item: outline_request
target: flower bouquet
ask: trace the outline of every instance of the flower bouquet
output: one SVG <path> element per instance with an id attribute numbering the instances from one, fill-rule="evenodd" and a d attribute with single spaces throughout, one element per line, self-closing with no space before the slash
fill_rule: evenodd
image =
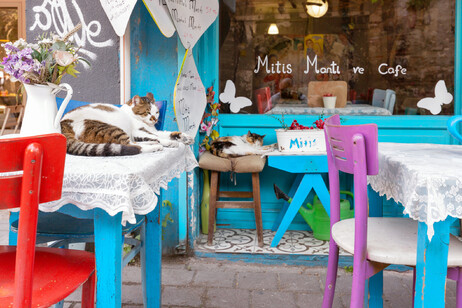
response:
<path id="1" fill-rule="evenodd" d="M 79 62 L 90 63 L 78 54 L 79 49 L 72 41 L 72 36 L 82 28 L 80 24 L 63 37 L 58 36 L 51 33 L 42 35 L 33 43 L 28 43 L 24 39 L 20 39 L 15 42 L 8 42 L 1 45 L 6 50 L 6 55 L 0 65 L 6 73 L 10 75 L 12 81 L 20 81 L 24 87 L 27 95 L 27 103 L 25 109 L 23 122 L 21 128 L 21 135 L 33 135 L 60 132 L 60 119 L 73 93 L 71 86 L 60 82 L 66 74 L 76 77 L 79 72 L 75 69 Z M 58 112 L 56 101 L 56 94 L 62 90 L 66 90 L 67 94 Z"/>

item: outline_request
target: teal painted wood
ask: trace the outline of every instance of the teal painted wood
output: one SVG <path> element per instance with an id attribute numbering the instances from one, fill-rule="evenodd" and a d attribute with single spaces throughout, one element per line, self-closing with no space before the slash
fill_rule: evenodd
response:
<path id="1" fill-rule="evenodd" d="M 273 224 L 272 228 L 271 229 L 272 231 L 276 231 L 279 226 L 280 225 L 285 214 L 286 213 L 289 206 L 289 202 L 284 200 L 282 207 L 276 219 Z M 297 175 L 292 185 L 288 194 L 291 198 L 293 198 L 303 178 L 303 174 L 297 174 Z"/>
<path id="2" fill-rule="evenodd" d="M 454 103 L 455 107 L 454 114 L 458 115 L 462 114 L 462 89 L 461 85 L 462 79 L 462 5 L 461 1 L 456 1 L 455 24 L 455 58 L 454 67 L 455 71 L 454 82 Z"/>
<path id="3" fill-rule="evenodd" d="M 162 227 L 160 223 L 161 207 L 159 203 L 154 211 L 146 215 L 146 222 L 141 231 L 141 239 L 144 244 L 141 251 L 142 276 L 143 302 L 145 307 L 157 308 L 161 306 L 161 282 L 162 234 Z"/>
<path id="4" fill-rule="evenodd" d="M 427 225 L 419 221 L 418 232 L 417 263 L 416 270 L 416 281 L 414 303 L 414 307 L 445 307 L 446 278 L 447 268 L 447 263 L 449 236 L 449 226 L 453 219 L 449 218 L 444 221 L 438 222 L 434 224 L 434 229 L 435 233 L 430 243 L 427 236 Z"/>
<path id="5" fill-rule="evenodd" d="M 287 155 L 282 156 L 272 156 L 268 157 L 268 166 L 273 167 L 291 173 L 323 173 L 327 172 L 327 157 L 324 155 L 292 155 L 294 156 Z"/>
<path id="6" fill-rule="evenodd" d="M 9 245 L 13 245 L 16 246 L 17 244 L 17 232 L 12 232 L 11 229 L 11 224 L 19 219 L 19 211 L 15 211 L 17 212 L 10 212 L 9 221 L 9 235 L 8 242 L 9 240 Z"/>
<path id="7" fill-rule="evenodd" d="M 165 119 L 164 129 L 172 131 L 178 130 L 173 109 L 173 92 L 178 74 L 177 55 L 176 51 L 177 45 L 177 37 L 176 33 L 172 38 L 167 38 L 162 35 L 146 8 L 142 1 L 139 1 L 134 9 L 130 20 L 131 76 L 131 92 L 132 96 L 138 94 L 143 96 L 148 92 L 152 92 L 156 100 L 167 100 L 167 108 Z M 178 179 L 174 179 L 169 183 L 168 190 L 162 192 L 162 200 L 168 200 L 172 203 L 173 207 L 170 215 L 173 219 L 173 223 L 168 222 L 164 231 L 163 254 L 174 254 L 179 241 L 179 221 L 178 217 L 179 201 L 178 190 L 179 188 Z M 162 210 L 162 219 L 171 209 L 165 206 Z"/>
<path id="8" fill-rule="evenodd" d="M 96 208 L 94 212 L 95 250 L 97 278 L 96 291 L 97 304 L 95 305 L 99 308 L 110 307 L 121 307 L 121 294 L 122 280 L 121 276 L 122 268 L 122 246 L 123 242 L 122 235 L 122 225 L 121 223 L 122 213 L 111 216 L 103 210 Z"/>

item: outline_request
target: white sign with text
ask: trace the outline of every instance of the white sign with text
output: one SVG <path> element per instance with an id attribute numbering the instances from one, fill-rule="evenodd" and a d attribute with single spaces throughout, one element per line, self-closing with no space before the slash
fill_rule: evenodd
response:
<path id="1" fill-rule="evenodd" d="M 187 49 L 192 49 L 202 35 L 215 20 L 218 16 L 219 6 L 218 0 L 166 0 L 172 19 L 183 45 Z"/>
<path id="2" fill-rule="evenodd" d="M 99 0 L 109 20 L 115 31 L 118 36 L 123 36 L 127 27 L 131 14 L 136 4 L 137 0 Z"/>
<path id="3" fill-rule="evenodd" d="M 191 50 L 187 50 L 183 64 L 179 74 L 178 79 L 174 91 L 174 108 L 178 126 L 180 131 L 194 137 L 198 130 L 207 102 L 205 88 L 201 80 L 194 61 L 193 55 Z"/>
<path id="4" fill-rule="evenodd" d="M 159 28 L 162 34 L 166 37 L 171 37 L 175 32 L 175 28 L 166 3 L 167 0 L 143 0 L 143 1 L 151 16 Z"/>

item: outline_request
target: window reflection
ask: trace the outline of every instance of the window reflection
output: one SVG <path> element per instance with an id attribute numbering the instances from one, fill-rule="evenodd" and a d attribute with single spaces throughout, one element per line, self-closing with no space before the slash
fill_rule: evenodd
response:
<path id="1" fill-rule="evenodd" d="M 309 17 L 302 1 L 236 0 L 235 8 L 222 3 L 220 17 L 220 90 L 222 91 L 227 80 L 233 80 L 236 86 L 236 95 L 250 97 L 254 105 L 240 111 L 250 113 L 293 113 L 303 108 L 302 113 L 310 112 L 309 108 L 323 107 L 322 96 L 329 95 L 337 96 L 336 107 L 346 108 L 363 106 L 362 110 L 370 111 L 372 106 L 379 111 L 375 114 L 380 115 L 387 110 L 394 114 L 432 114 L 427 110 L 417 107 L 417 102 L 424 97 L 434 97 L 435 86 L 439 80 L 444 80 L 449 92 L 454 93 L 454 22 L 455 0 L 421 1 L 423 6 L 412 0 L 379 1 L 363 0 L 328 0 L 328 11 L 322 18 Z M 455 106 L 451 103 L 444 105 L 441 114 L 453 114 Z M 267 34 L 271 23 L 277 26 L 279 34 Z M 345 105 L 339 101 L 339 96 L 345 96 Z M 227 112 L 228 105 L 222 104 L 223 111 Z M 357 114 L 367 114 L 358 110 Z"/>
<path id="2" fill-rule="evenodd" d="M 11 41 L 15 41 L 18 40 L 18 8 L 0 8 L 0 44 Z M 0 71 L 0 104 L 10 105 L 16 103 L 16 94 L 19 87 L 19 82 L 12 82 L 9 77 L 9 75 L 5 74 L 1 68 Z M 0 59 L 3 59 L 6 55 L 4 48 L 0 48 Z"/>

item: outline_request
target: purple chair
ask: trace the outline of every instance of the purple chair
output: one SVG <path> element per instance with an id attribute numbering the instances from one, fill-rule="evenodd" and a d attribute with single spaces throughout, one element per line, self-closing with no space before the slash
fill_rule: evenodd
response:
<path id="1" fill-rule="evenodd" d="M 417 234 L 418 222 L 408 218 L 396 218 L 368 217 L 367 180 L 367 175 L 375 175 L 379 172 L 378 159 L 378 132 L 377 125 L 373 124 L 346 126 L 341 126 L 339 116 L 335 115 L 326 120 L 326 124 L 324 128 L 326 139 L 330 189 L 331 237 L 329 251 L 328 267 L 322 308 L 332 307 L 334 296 L 338 265 L 339 247 L 354 255 L 353 262 L 353 277 L 350 307 L 363 307 L 366 280 L 385 269 L 389 264 L 407 265 L 415 268 L 417 251 Z M 340 221 L 340 206 L 339 171 L 354 175 L 355 211 L 355 218 Z M 455 238 L 451 238 L 448 256 L 448 278 L 457 280 L 457 308 L 462 307 L 462 257 L 462 243 Z M 414 271 L 414 287 L 415 285 L 415 269 Z"/>

